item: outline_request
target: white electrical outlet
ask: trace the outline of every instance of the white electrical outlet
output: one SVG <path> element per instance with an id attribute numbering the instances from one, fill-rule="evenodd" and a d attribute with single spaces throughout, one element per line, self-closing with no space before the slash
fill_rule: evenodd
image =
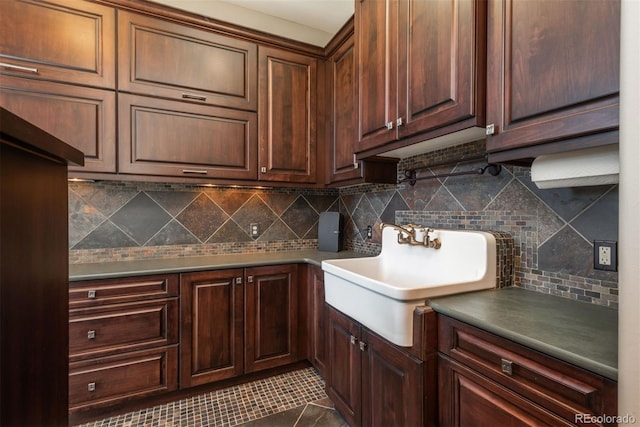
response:
<path id="1" fill-rule="evenodd" d="M 600 246 L 598 249 L 599 264 L 606 266 L 611 266 L 611 248 L 607 246 Z"/>

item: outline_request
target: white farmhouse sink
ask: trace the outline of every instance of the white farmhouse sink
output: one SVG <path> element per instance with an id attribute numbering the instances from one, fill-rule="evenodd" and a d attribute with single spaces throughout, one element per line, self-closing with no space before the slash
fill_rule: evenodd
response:
<path id="1" fill-rule="evenodd" d="M 438 237 L 442 246 L 438 249 L 398 242 L 398 230 L 387 226 L 382 233 L 382 249 L 379 256 L 323 261 L 322 266 L 325 279 L 325 299 L 328 304 L 358 321 L 365 326 L 399 346 L 411 346 L 413 342 L 413 312 L 416 307 L 424 304 L 427 298 L 496 287 L 496 242 L 493 234 L 477 231 L 437 230 L 430 235 L 434 238 Z M 417 237 L 423 238 L 419 231 Z"/>

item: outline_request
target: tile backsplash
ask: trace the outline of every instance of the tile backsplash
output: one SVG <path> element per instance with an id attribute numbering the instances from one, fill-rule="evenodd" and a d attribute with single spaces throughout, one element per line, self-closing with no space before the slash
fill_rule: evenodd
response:
<path id="1" fill-rule="evenodd" d="M 504 166 L 500 175 L 470 175 L 418 181 L 415 185 L 358 185 L 335 190 L 239 188 L 212 188 L 183 184 L 128 183 L 117 182 L 69 183 L 70 263 L 187 256 L 293 250 L 317 247 L 318 217 L 322 211 L 341 211 L 345 217 L 345 249 L 376 255 L 380 249 L 379 222 L 414 223 L 440 228 L 491 230 L 512 234 L 516 247 L 516 270 L 515 285 L 543 292 L 617 308 L 618 296 L 617 273 L 593 270 L 593 240 L 618 240 L 618 189 L 617 185 L 540 190 L 531 181 L 529 167 Z M 400 178 L 404 169 L 483 152 L 483 140 L 473 143 L 403 159 L 398 166 Z M 418 176 L 476 169 L 486 164 L 481 161 L 421 170 Z M 250 237 L 250 223 L 259 225 L 260 236 Z M 366 239 L 366 227 L 373 226 L 373 239 Z"/>

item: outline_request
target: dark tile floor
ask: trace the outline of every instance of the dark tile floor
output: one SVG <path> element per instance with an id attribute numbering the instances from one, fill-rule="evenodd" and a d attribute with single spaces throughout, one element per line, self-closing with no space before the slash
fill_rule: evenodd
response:
<path id="1" fill-rule="evenodd" d="M 81 427 L 141 427 L 145 426 L 172 427 L 199 427 L 203 426 L 219 427 L 246 426 L 269 427 L 304 427 L 308 426 L 329 427 L 341 427 L 347 425 L 324 392 L 324 381 L 312 367 L 303 369 L 248 383 L 137 411 L 85 424 Z"/>

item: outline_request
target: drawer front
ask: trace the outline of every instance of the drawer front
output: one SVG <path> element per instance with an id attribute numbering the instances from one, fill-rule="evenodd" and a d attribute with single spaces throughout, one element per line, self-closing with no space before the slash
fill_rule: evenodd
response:
<path id="1" fill-rule="evenodd" d="M 129 351 L 137 349 L 174 344 L 178 343 L 178 323 L 179 307 L 177 299 L 140 302 L 98 308 L 71 310 L 69 320 L 69 351 L 71 360 L 82 358 L 99 356 L 115 352 Z"/>
<path id="2" fill-rule="evenodd" d="M 607 379 L 473 327 L 440 315 L 439 320 L 439 351 L 546 408 L 570 421 L 574 422 L 575 414 L 605 414 L 617 413 L 616 394 L 616 383 Z"/>
<path id="3" fill-rule="evenodd" d="M 69 305 L 71 309 L 81 307 L 97 306 L 101 305 L 137 301 L 149 299 L 177 297 L 179 293 L 179 276 L 175 275 L 159 275 L 134 277 L 119 279 L 111 279 L 71 282 L 69 292 Z"/>
<path id="4" fill-rule="evenodd" d="M 115 403 L 119 400 L 145 396 L 177 389 L 178 346 L 137 352 L 70 364 L 69 375 L 69 396 L 70 412 L 90 407 L 107 405 Z"/>

